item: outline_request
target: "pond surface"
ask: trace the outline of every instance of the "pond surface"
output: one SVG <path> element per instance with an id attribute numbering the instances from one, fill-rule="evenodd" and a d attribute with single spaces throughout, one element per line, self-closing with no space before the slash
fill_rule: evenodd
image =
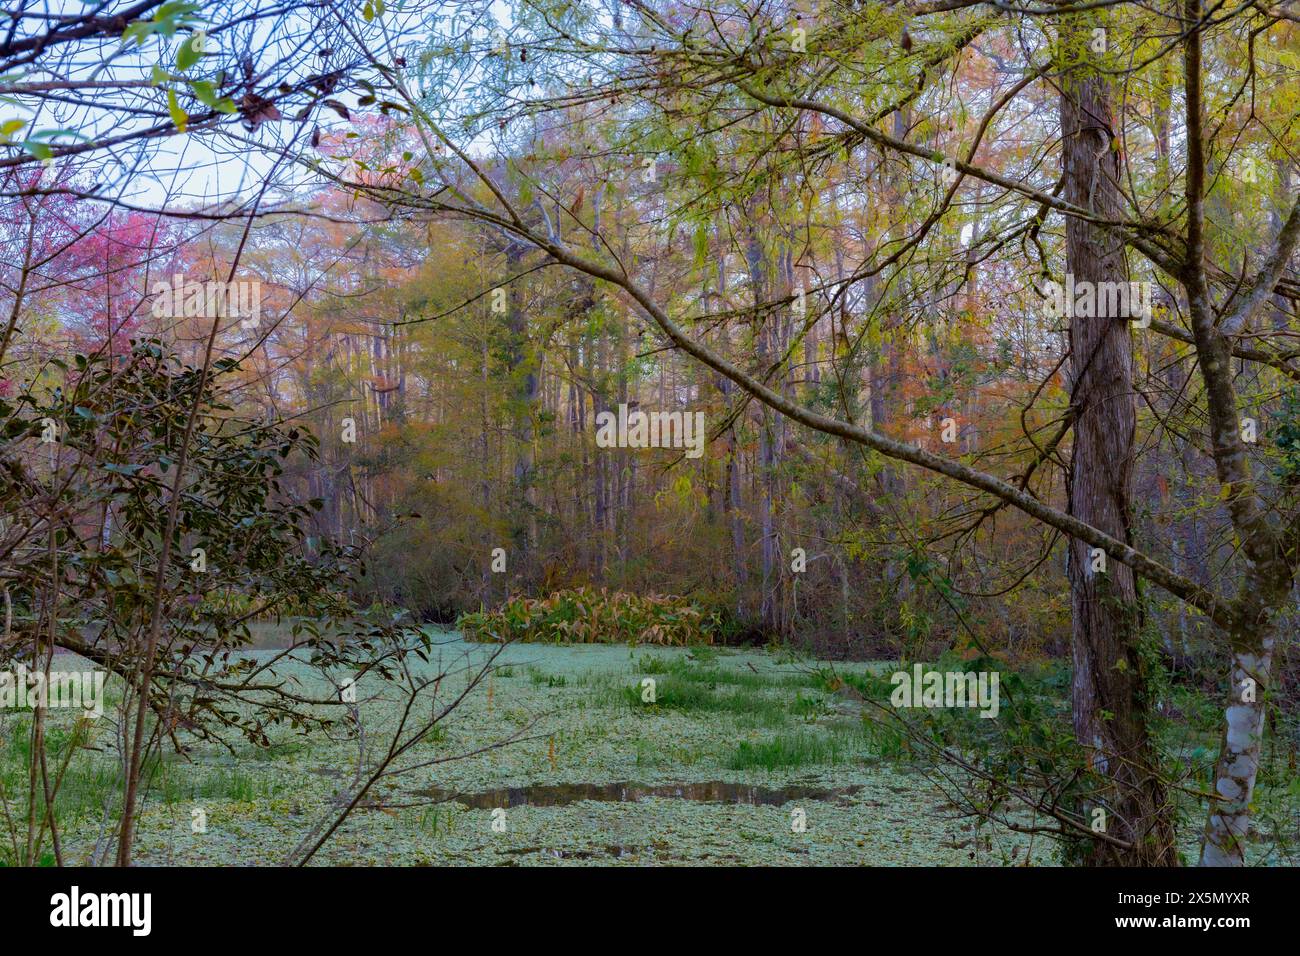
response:
<path id="1" fill-rule="evenodd" d="M 780 806 L 793 801 L 831 801 L 845 803 L 847 797 L 861 790 L 861 785 L 835 787 L 789 786 L 774 788 L 720 781 L 694 783 L 666 784 L 651 786 L 625 782 L 604 784 L 572 783 L 499 788 L 469 793 L 452 791 L 434 787 L 414 791 L 437 802 L 454 802 L 476 810 L 523 806 L 546 807 L 564 806 L 581 801 L 617 802 L 634 802 L 649 798 L 681 799 L 710 803 L 721 803 L 757 806 Z"/>

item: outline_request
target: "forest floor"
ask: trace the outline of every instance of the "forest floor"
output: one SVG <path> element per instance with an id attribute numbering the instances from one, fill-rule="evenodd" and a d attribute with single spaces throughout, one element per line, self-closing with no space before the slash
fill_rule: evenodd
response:
<path id="1" fill-rule="evenodd" d="M 331 865 L 781 864 L 846 865 L 1049 865 L 1057 861 L 1048 841 L 962 819 L 935 781 L 912 761 L 898 759 L 897 741 L 880 732 L 852 696 L 827 691 L 826 665 L 764 650 L 528 645 L 505 647 L 494 671 L 411 755 L 408 763 L 451 758 L 521 735 L 514 743 L 405 774 L 378 787 L 314 860 Z M 356 735 L 272 729 L 270 749 L 239 742 L 233 752 L 195 742 L 187 759 L 171 754 L 158 765 L 139 830 L 136 860 L 142 865 L 263 865 L 280 863 L 353 777 L 359 755 Z M 88 860 L 117 772 L 107 752 L 79 754 L 58 801 L 65 858 L 69 864 Z M 370 757 L 386 747 L 398 715 L 400 694 L 377 678 L 365 677 L 356 687 Z M 452 667 L 439 699 L 455 696 L 495 647 L 464 642 L 444 634 L 428 667 Z M 6 715 L 0 769 L 18 766 L 23 737 L 13 714 Z M 835 664 L 838 674 L 893 671 L 889 664 Z M 326 685 L 307 666 L 294 664 L 295 676 L 319 693 Z M 644 701 L 647 678 L 655 682 L 655 704 Z M 96 726 L 111 744 L 110 717 Z"/>

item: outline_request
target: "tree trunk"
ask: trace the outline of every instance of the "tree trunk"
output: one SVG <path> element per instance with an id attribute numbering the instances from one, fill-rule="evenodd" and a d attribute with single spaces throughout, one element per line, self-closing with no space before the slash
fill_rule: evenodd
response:
<path id="1" fill-rule="evenodd" d="M 770 634 L 779 628 L 779 611 L 774 593 L 776 569 L 778 563 L 773 513 L 775 492 L 776 446 L 775 424 L 770 409 L 760 405 L 758 409 L 759 423 L 758 478 L 756 501 L 759 513 L 761 582 L 760 586 L 759 621 Z M 756 225 L 749 225 L 746 253 L 753 303 L 756 310 L 767 300 L 768 258 Z M 773 345 L 775 317 L 760 313 L 756 336 L 760 375 L 765 375 L 769 363 L 778 351 Z"/>
<path id="2" fill-rule="evenodd" d="M 1072 610 L 1073 716 L 1076 739 L 1088 752 L 1093 770 L 1104 778 L 1103 785 L 1082 808 L 1088 826 L 1104 825 L 1106 833 L 1130 844 L 1128 850 L 1096 839 L 1084 852 L 1084 862 L 1096 865 L 1176 865 L 1172 812 L 1148 735 L 1146 686 L 1138 646 L 1139 612 L 1132 569 L 1114 560 L 1096 567 L 1089 545 L 1076 539 L 1070 542 L 1069 565 Z M 1070 317 L 1072 406 L 1076 409 L 1068 513 L 1121 540 L 1131 541 L 1130 495 L 1132 490 L 1136 419 L 1132 348 L 1126 316 L 1085 317 Z M 1102 75 L 1084 66 L 1067 71 L 1061 81 L 1060 111 L 1063 143 L 1064 198 L 1105 218 L 1120 218 L 1119 158 L 1112 146 L 1113 132 L 1108 88 Z M 1128 281 L 1122 242 L 1084 221 L 1070 217 L 1066 222 L 1067 268 L 1077 284 Z"/>
<path id="3" fill-rule="evenodd" d="M 510 338 L 510 372 L 514 385 L 513 427 L 515 440 L 513 476 L 518 505 L 522 510 L 517 519 L 515 530 L 515 545 L 521 555 L 528 556 L 516 566 L 528 574 L 534 570 L 529 562 L 537 542 L 536 521 L 537 511 L 534 482 L 534 422 L 539 400 L 538 362 L 528 339 L 527 318 L 523 311 L 521 282 L 511 281 L 508 293 L 508 326 Z M 506 251 L 507 274 L 514 277 L 520 271 L 524 250 L 523 245 L 511 242 Z"/>
<path id="4" fill-rule="evenodd" d="M 1233 663 L 1224 730 L 1215 769 L 1215 792 L 1222 798 L 1211 808 L 1205 828 L 1200 866 L 1244 866 L 1244 842 L 1249 830 L 1251 801 L 1260 763 L 1265 714 L 1265 692 L 1269 682 L 1277 629 L 1283 619 L 1279 617 L 1261 633 L 1242 634 L 1234 640 Z"/>

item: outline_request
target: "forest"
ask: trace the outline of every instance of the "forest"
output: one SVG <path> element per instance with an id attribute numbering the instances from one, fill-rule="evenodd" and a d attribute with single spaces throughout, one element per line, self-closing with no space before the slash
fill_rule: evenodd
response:
<path id="1" fill-rule="evenodd" d="M 1282 867 L 1300 863 L 1300 608 L 1300 3 L 1269 0 L 0 0 L 0 867 L 492 865 Z"/>

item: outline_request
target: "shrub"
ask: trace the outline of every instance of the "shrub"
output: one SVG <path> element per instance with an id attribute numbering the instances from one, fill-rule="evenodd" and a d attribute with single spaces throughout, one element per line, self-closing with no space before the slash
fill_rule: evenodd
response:
<path id="1" fill-rule="evenodd" d="M 644 643 L 671 646 L 711 644 L 718 638 L 722 625 L 717 614 L 708 614 L 684 598 L 656 595 L 640 596 L 619 591 L 610 592 L 606 589 L 579 588 L 559 591 L 546 598 L 516 597 L 496 610 L 461 615 L 457 625 L 468 640 L 567 643 Z"/>

